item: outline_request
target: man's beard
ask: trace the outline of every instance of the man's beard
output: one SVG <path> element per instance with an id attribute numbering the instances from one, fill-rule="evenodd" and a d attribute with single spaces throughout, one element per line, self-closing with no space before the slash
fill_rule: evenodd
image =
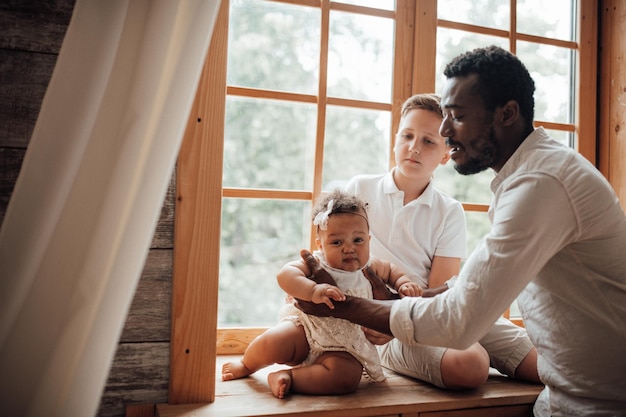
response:
<path id="1" fill-rule="evenodd" d="M 457 172 L 463 175 L 472 175 L 483 171 L 492 166 L 495 162 L 500 154 L 500 150 L 493 131 L 493 128 L 491 128 L 487 137 L 482 139 L 477 139 L 471 143 L 471 150 L 472 154 L 470 155 L 467 148 L 464 149 L 467 157 L 465 162 L 461 165 L 455 163 L 454 167 Z"/>

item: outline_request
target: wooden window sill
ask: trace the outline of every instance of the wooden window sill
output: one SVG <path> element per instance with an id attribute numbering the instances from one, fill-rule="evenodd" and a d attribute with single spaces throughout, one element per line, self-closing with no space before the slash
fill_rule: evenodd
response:
<path id="1" fill-rule="evenodd" d="M 278 364 L 262 370 L 248 378 L 225 382 L 221 381 L 221 367 L 224 362 L 236 359 L 241 355 L 217 355 L 216 400 L 210 404 L 186 404 L 182 405 L 158 404 L 156 408 L 158 417 L 181 417 L 185 416 L 204 417 L 269 416 L 301 415 L 354 417 L 363 416 L 460 417 L 477 416 L 532 416 L 533 404 L 543 386 L 515 381 L 494 371 L 490 375 L 488 381 L 478 389 L 466 391 L 448 391 L 386 370 L 387 381 L 373 383 L 364 377 L 356 393 L 340 396 L 312 396 L 292 394 L 285 400 L 279 400 L 272 395 L 266 381 L 268 373 L 280 368 Z"/>

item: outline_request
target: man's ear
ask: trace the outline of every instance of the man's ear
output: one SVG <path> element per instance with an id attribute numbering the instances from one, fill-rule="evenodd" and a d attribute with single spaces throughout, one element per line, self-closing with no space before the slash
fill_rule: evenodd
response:
<path id="1" fill-rule="evenodd" d="M 509 126 L 515 123 L 519 119 L 520 115 L 520 111 L 518 102 L 514 100 L 510 100 L 502 106 L 499 110 L 499 119 L 500 123 L 504 126 Z"/>

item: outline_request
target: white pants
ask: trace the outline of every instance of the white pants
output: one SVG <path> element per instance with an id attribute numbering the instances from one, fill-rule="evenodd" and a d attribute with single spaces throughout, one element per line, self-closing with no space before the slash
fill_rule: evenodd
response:
<path id="1" fill-rule="evenodd" d="M 379 346 L 379 352 L 381 356 L 381 361 L 384 366 L 398 373 L 428 382 L 441 388 L 446 388 L 443 382 L 441 374 L 441 360 L 447 348 L 424 345 L 406 345 L 394 339 L 385 345 Z M 489 331 L 479 342 L 487 352 L 490 358 L 490 366 L 509 376 L 514 377 L 516 369 L 533 347 L 525 329 L 514 324 L 507 319 L 499 318 Z"/>

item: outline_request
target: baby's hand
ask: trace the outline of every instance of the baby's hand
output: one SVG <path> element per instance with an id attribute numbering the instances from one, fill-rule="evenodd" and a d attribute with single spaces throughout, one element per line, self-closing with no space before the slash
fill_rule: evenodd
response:
<path id="1" fill-rule="evenodd" d="M 423 294 L 423 290 L 418 284 L 411 282 L 409 282 L 402 285 L 398 288 L 398 293 L 400 294 L 401 298 L 406 297 L 418 297 L 422 295 Z"/>
<path id="2" fill-rule="evenodd" d="M 317 304 L 326 304 L 329 308 L 333 309 L 334 307 L 332 300 L 339 301 L 344 301 L 345 297 L 344 293 L 337 287 L 329 284 L 318 284 L 314 287 L 311 301 Z"/>

